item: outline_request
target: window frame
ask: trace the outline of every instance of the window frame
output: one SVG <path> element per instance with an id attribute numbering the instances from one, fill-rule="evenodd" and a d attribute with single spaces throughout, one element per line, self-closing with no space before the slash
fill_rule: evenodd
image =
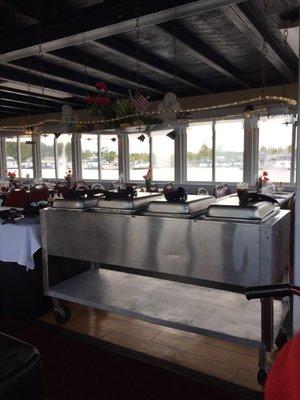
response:
<path id="1" fill-rule="evenodd" d="M 184 152 L 185 150 L 184 158 L 185 168 L 185 172 L 184 179 L 182 183 L 188 186 L 203 185 L 207 186 L 212 185 L 220 184 L 225 182 L 220 181 L 216 181 L 216 126 L 216 122 L 226 120 L 222 118 L 215 118 L 211 119 L 204 119 L 199 122 L 198 123 L 212 122 L 212 181 L 195 181 L 187 180 L 187 137 L 188 133 L 187 132 L 188 124 L 185 128 L 185 143 L 186 141 Z M 245 171 L 245 146 L 244 144 L 243 155 L 243 178 Z M 240 117 L 231 117 L 230 119 L 226 119 L 227 121 L 232 120 L 243 120 L 244 123 L 244 119 Z M 226 183 L 230 185 L 234 185 L 238 183 L 234 181 L 227 181 Z M 245 124 L 243 123 L 244 129 L 243 143 L 245 139 Z M 193 123 L 197 124 L 197 122 Z"/>
<path id="2" fill-rule="evenodd" d="M 55 177 L 53 178 L 42 177 L 42 162 L 41 143 L 42 145 L 41 139 L 43 135 L 39 135 L 39 140 L 36 141 L 36 149 L 35 147 L 37 157 L 39 161 L 39 165 L 36 169 L 36 175 L 34 174 L 35 179 L 36 178 L 42 178 L 43 180 L 50 181 L 62 181 L 65 179 L 63 178 L 58 178 L 58 156 L 57 139 L 54 134 L 50 133 L 45 134 L 48 135 L 52 135 L 54 136 L 53 145 L 54 151 L 53 151 L 55 167 Z M 75 134 L 70 134 L 71 138 L 71 146 L 72 166 L 72 170 L 74 165 L 73 142 L 73 135 Z M 69 136 L 68 132 L 63 134 L 68 134 Z M 37 175 L 40 173 L 40 176 Z"/>
<path id="3" fill-rule="evenodd" d="M 159 185 L 163 185 L 169 182 L 174 184 L 181 183 L 176 180 L 178 173 L 178 162 L 178 158 L 182 157 L 179 153 L 178 155 L 176 149 L 177 151 L 180 134 L 181 136 L 181 131 L 174 127 L 174 130 L 177 130 L 177 132 L 175 140 L 169 139 L 170 141 L 172 140 L 174 144 L 174 180 L 170 181 L 171 180 L 162 180 L 156 181 Z M 130 167 L 129 138 L 130 134 L 125 134 L 126 138 L 127 138 L 124 142 L 124 150 L 126 155 L 127 169 L 124 174 L 125 178 L 128 183 L 139 183 L 139 184 L 144 182 L 144 180 L 134 180 L 130 179 Z M 152 165 L 153 151 L 152 141 L 152 137 L 150 133 L 149 142 L 149 164 Z M 172 131 L 172 128 L 161 129 L 164 131 Z M 143 134 L 146 135 L 146 133 Z"/>
<path id="4" fill-rule="evenodd" d="M 80 157 L 77 157 L 77 171 L 79 171 L 79 173 L 77 177 L 77 179 L 82 179 L 89 182 L 100 182 L 98 181 L 106 182 L 110 182 L 114 180 L 113 178 L 109 179 L 103 179 L 102 176 L 101 159 L 102 161 L 101 154 L 101 136 L 109 136 L 113 135 L 117 137 L 118 157 L 118 176 L 121 172 L 121 165 L 122 155 L 120 155 L 120 140 L 119 136 L 117 132 L 108 134 L 106 134 L 99 132 L 85 132 L 78 135 L 78 152 L 80 155 Z M 82 151 L 81 140 L 83 136 L 84 135 L 93 135 L 97 136 L 97 147 L 98 169 L 98 178 L 94 179 L 92 179 L 82 178 L 82 174 L 83 170 L 82 165 Z"/>
<path id="5" fill-rule="evenodd" d="M 296 164 L 295 166 L 296 160 L 296 147 L 297 125 L 297 115 L 291 113 L 292 119 L 293 119 L 292 124 L 292 130 L 291 151 L 291 163 L 290 174 L 290 178 L 289 182 L 282 182 L 282 183 L 284 187 L 295 187 L 296 183 L 296 168 L 295 170 Z M 259 126 L 258 129 L 258 133 L 257 154 L 257 160 L 259 156 Z M 259 170 L 259 166 L 257 163 L 257 170 L 256 172 L 258 176 Z M 279 181 L 272 181 L 272 183 L 277 184 L 279 184 Z M 276 114 L 276 116 L 283 116 L 286 114 Z M 258 120 L 259 122 L 259 117 Z"/>
<path id="6" fill-rule="evenodd" d="M 7 178 L 7 164 L 6 143 L 6 139 L 12 138 L 16 138 L 18 140 L 16 141 L 17 147 L 17 159 L 18 167 L 15 169 L 18 171 L 18 175 L 17 179 L 22 181 L 26 179 L 26 177 L 22 177 L 21 174 L 21 169 L 22 171 L 21 164 L 21 137 L 28 137 L 28 141 L 32 142 L 31 143 L 32 158 L 33 166 L 32 171 L 33 169 L 33 178 L 29 178 L 34 180 L 35 176 L 34 150 L 33 146 L 34 146 L 33 136 L 31 135 L 27 135 L 23 134 L 19 135 L 15 134 L 17 135 L 5 135 L 1 137 L 0 145 L 1 143 L 0 167 L 3 167 L 2 172 L 0 176 L 3 180 Z"/>
<path id="7" fill-rule="evenodd" d="M 177 134 L 174 143 L 174 179 L 173 183 L 176 185 L 182 184 L 188 187 L 203 186 L 210 187 L 222 182 L 215 181 L 216 147 L 216 132 L 215 128 L 217 120 L 225 120 L 221 118 L 207 118 L 198 122 L 212 122 L 212 161 L 213 165 L 212 172 L 212 181 L 191 181 L 187 180 L 187 128 L 193 121 L 182 124 L 179 126 L 174 125 L 173 128 L 177 130 Z M 33 177 L 38 178 L 42 176 L 41 161 L 41 142 L 42 134 L 36 133 L 30 136 L 22 134 L 21 135 L 4 133 L 0 137 L 0 178 L 5 180 L 7 167 L 5 143 L 6 138 L 17 137 L 18 172 L 21 176 L 21 169 L 20 136 L 27 136 L 32 142 L 33 168 Z M 72 170 L 74 175 L 74 179 L 78 180 L 82 179 L 81 144 L 81 136 L 85 134 L 92 134 L 97 135 L 99 165 L 98 166 L 98 179 L 85 179 L 91 182 L 100 181 L 106 183 L 114 179 L 102 179 L 100 143 L 100 135 L 107 135 L 98 131 L 96 132 L 72 133 L 71 138 Z M 255 141 L 255 134 L 257 137 L 257 145 L 251 150 L 244 144 L 243 171 L 244 175 L 243 179 L 249 180 L 254 178 L 258 173 L 258 163 L 254 162 L 258 159 L 259 151 L 259 131 L 255 117 L 253 117 L 253 126 L 257 128 L 251 130 L 251 135 L 250 140 Z M 117 130 L 110 134 L 116 135 L 118 142 L 118 174 L 123 173 L 128 183 L 143 183 L 143 180 L 129 180 L 129 173 L 130 169 L 129 160 L 129 137 L 130 133 L 121 133 Z M 290 182 L 283 182 L 285 187 L 295 187 L 296 173 L 295 166 L 296 156 L 297 115 L 294 111 L 293 115 L 292 146 L 292 153 L 290 177 Z M 58 178 L 57 164 L 58 160 L 57 155 L 57 139 L 54 137 L 55 178 L 42 178 L 49 181 L 63 181 L 63 178 Z M 157 181 L 158 185 L 164 185 L 168 181 Z M 246 138 L 245 131 L 246 121 L 248 118 L 244 120 L 244 139 Z M 241 119 L 241 117 L 231 117 L 230 120 Z M 236 185 L 237 182 L 225 182 L 231 185 Z M 21 181 L 27 179 L 24 177 L 18 177 Z M 51 132 L 47 135 L 54 135 Z"/>

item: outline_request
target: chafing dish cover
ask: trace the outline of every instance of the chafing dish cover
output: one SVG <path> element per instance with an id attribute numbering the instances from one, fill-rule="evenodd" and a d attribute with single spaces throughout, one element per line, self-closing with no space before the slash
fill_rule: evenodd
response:
<path id="1" fill-rule="evenodd" d="M 53 204 L 53 208 L 72 209 L 81 209 L 93 207 L 96 207 L 99 199 L 99 196 L 93 196 L 93 197 L 81 199 L 58 199 L 54 200 Z"/>
<path id="2" fill-rule="evenodd" d="M 96 206 L 101 209 L 106 209 L 108 213 L 110 210 L 137 210 L 145 208 L 152 199 L 162 197 L 161 193 L 138 192 L 137 197 L 130 199 L 116 199 L 108 200 L 104 198 L 100 198 Z"/>
<path id="3" fill-rule="evenodd" d="M 214 197 L 209 195 L 188 195 L 187 201 L 169 202 L 164 199 L 155 200 L 150 202 L 144 214 L 147 215 L 175 216 L 189 216 L 193 215 L 200 214 L 206 210 L 208 206 L 216 201 Z"/>
<path id="4" fill-rule="evenodd" d="M 260 202 L 250 202 L 245 205 L 240 205 L 238 196 L 231 196 L 221 200 L 209 206 L 207 212 L 207 217 L 220 218 L 233 219 L 256 220 L 261 220 L 269 215 L 275 211 L 278 211 L 279 209 L 276 205 L 271 202 L 264 201 Z"/>

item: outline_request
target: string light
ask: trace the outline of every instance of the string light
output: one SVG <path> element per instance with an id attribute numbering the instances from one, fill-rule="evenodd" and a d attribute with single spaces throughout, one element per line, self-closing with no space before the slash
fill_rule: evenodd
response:
<path id="1" fill-rule="evenodd" d="M 239 106 L 260 102 L 270 102 L 270 101 L 283 103 L 284 104 L 293 106 L 298 103 L 293 99 L 281 96 L 266 96 L 263 98 L 260 96 L 255 98 L 217 105 L 193 108 L 183 109 L 178 110 L 178 114 L 182 113 L 182 114 L 186 113 L 206 111 Z M 102 124 L 112 122 L 116 122 L 121 121 L 130 117 L 145 117 L 158 116 L 175 112 L 172 110 L 165 110 L 163 111 L 153 111 L 147 112 L 141 115 L 140 113 L 125 115 L 124 116 L 106 119 L 91 119 L 76 121 L 68 121 L 72 124 L 80 125 L 97 124 Z M 24 131 L 24 129 L 28 128 L 28 125 L 6 125 L 4 126 L 0 126 L 0 131 Z M 59 119 L 47 119 L 31 125 L 32 128 L 36 128 L 48 123 L 57 123 L 66 124 Z M 184 121 L 187 119 L 177 119 L 177 121 Z M 259 109 L 254 112 L 258 113 Z M 242 115 L 241 113 L 236 115 Z"/>

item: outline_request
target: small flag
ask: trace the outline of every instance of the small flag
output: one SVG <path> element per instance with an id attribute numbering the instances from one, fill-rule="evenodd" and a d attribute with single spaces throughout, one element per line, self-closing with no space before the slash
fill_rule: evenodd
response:
<path id="1" fill-rule="evenodd" d="M 132 102 L 134 105 L 135 109 L 139 112 L 146 112 L 150 104 L 150 103 L 148 100 L 149 97 L 147 97 L 147 98 L 140 94 L 132 100 Z"/>

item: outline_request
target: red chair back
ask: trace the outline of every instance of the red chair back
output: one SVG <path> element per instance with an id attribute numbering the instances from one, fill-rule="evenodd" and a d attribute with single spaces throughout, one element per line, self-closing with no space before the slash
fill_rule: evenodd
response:
<path id="1" fill-rule="evenodd" d="M 44 201 L 48 200 L 49 194 L 49 190 L 47 186 L 43 184 L 38 184 L 34 186 L 30 192 L 29 197 L 29 203 L 41 201 L 46 200 Z"/>
<path id="2" fill-rule="evenodd" d="M 18 207 L 22 208 L 26 206 L 27 202 L 27 194 L 26 190 L 22 188 L 18 189 L 14 188 L 9 191 L 5 202 L 5 206 L 8 207 Z"/>

